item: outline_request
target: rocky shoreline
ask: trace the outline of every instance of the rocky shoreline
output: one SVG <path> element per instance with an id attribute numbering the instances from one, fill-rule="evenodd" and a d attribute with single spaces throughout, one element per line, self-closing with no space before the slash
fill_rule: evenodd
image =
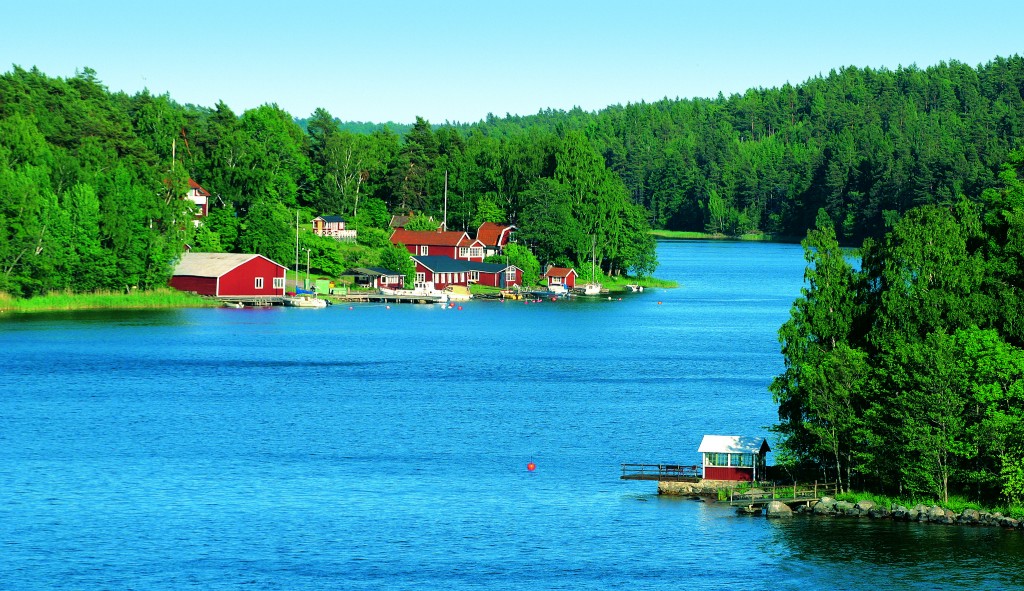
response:
<path id="1" fill-rule="evenodd" d="M 998 513 L 981 512 L 973 509 L 966 509 L 960 514 L 934 505 L 930 506 L 919 504 L 912 508 L 897 505 L 887 508 L 876 504 L 868 499 L 855 503 L 840 501 L 830 497 L 825 497 L 818 501 L 799 506 L 794 510 L 784 503 L 773 501 L 766 506 L 763 512 L 767 518 L 786 518 L 794 515 L 805 514 L 816 516 L 888 519 L 896 521 L 930 523 L 945 525 L 959 525 L 1001 527 L 1011 529 L 1024 530 L 1024 522 Z M 751 513 L 749 508 L 741 508 L 740 513 Z M 754 513 L 761 513 L 760 509 L 755 509 Z"/>

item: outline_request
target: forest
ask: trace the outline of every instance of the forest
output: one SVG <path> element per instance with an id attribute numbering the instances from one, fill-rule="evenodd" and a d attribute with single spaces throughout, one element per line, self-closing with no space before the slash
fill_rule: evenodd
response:
<path id="1" fill-rule="evenodd" d="M 570 265 L 589 260 L 593 246 L 603 274 L 651 275 L 658 266 L 649 228 L 702 231 L 729 237 L 756 231 L 799 240 L 813 226 L 819 208 L 835 221 L 838 240 L 846 245 L 881 236 L 916 205 L 953 205 L 995 185 L 999 168 L 1024 138 L 1024 60 L 1014 55 L 973 68 L 956 62 L 891 71 L 849 67 L 793 85 L 707 99 L 680 99 L 612 106 L 598 112 L 544 110 L 533 116 L 490 117 L 473 124 L 433 125 L 421 118 L 395 132 L 387 125 L 341 121 L 323 108 L 300 120 L 270 102 L 237 115 L 224 102 L 213 106 L 181 105 L 170 96 L 108 91 L 89 67 L 65 80 L 15 66 L 0 81 L 0 290 L 21 297 L 52 291 L 147 288 L 165 284 L 173 262 L 186 244 L 196 250 L 255 251 L 286 264 L 294 257 L 294 224 L 319 215 L 342 215 L 359 231 L 360 245 L 341 245 L 303 234 L 303 246 L 314 252 L 314 267 L 330 276 L 352 265 L 377 264 L 387 241 L 389 215 L 414 212 L 471 232 L 482 221 L 516 224 L 519 240 L 543 263 Z M 192 216 L 182 198 L 191 177 L 214 195 L 209 218 L 197 230 L 183 222 Z"/>
<path id="2" fill-rule="evenodd" d="M 140 289 L 163 285 L 185 243 L 194 250 L 258 252 L 287 265 L 294 256 L 294 225 L 320 215 L 342 215 L 359 233 L 359 244 L 348 245 L 303 234 L 303 248 L 311 248 L 314 269 L 333 276 L 348 266 L 377 264 L 386 248 L 390 215 L 413 213 L 471 231 L 484 221 L 516 224 L 519 240 L 542 264 L 575 265 L 595 255 L 604 275 L 650 276 L 658 266 L 650 228 L 700 231 L 727 237 L 756 231 L 799 240 L 813 226 L 819 208 L 836 222 L 837 239 L 845 245 L 880 237 L 916 205 L 954 205 L 995 185 L 1000 166 L 1020 144 L 1024 127 L 1024 60 L 1014 55 L 973 68 L 953 61 L 922 69 L 912 66 L 893 71 L 850 67 L 779 88 L 749 90 L 743 94 L 611 106 L 598 112 L 544 110 L 532 116 L 489 117 L 476 123 L 434 125 L 423 119 L 401 126 L 341 121 L 323 108 L 301 119 L 270 102 L 237 115 L 224 102 L 211 106 L 181 105 L 165 94 L 110 92 L 90 67 L 65 80 L 15 66 L 0 81 L 0 291 L 23 297 L 47 292 Z M 214 195 L 209 218 L 195 230 L 183 196 L 191 177 Z"/>
<path id="3" fill-rule="evenodd" d="M 981 192 L 978 200 L 962 199 L 952 204 L 926 204 L 907 211 L 881 240 L 866 239 L 857 258 L 839 246 L 835 226 L 823 208 L 819 211 L 816 224 L 803 242 L 806 261 L 805 286 L 780 334 L 787 369 L 770 386 L 781 414 L 777 431 L 784 440 L 782 464 L 816 477 L 839 482 L 844 489 L 877 490 L 904 498 L 950 499 L 953 495 L 984 504 L 1007 500 L 1019 508 L 1024 497 L 1024 149 L 1011 153 L 994 186 Z"/>

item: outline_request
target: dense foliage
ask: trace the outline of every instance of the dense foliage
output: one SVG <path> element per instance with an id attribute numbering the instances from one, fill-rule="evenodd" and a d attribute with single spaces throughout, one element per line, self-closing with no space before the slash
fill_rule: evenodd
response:
<path id="1" fill-rule="evenodd" d="M 305 227 L 314 215 L 341 214 L 358 232 L 363 250 L 317 240 L 303 231 L 299 249 L 310 249 L 313 268 L 323 270 L 378 263 L 391 214 L 416 214 L 471 233 L 483 221 L 517 224 L 519 238 L 542 263 L 584 266 L 593 256 L 604 274 L 651 275 L 657 264 L 650 227 L 734 235 L 759 230 L 781 235 L 803 236 L 820 208 L 837 222 L 837 239 L 844 244 L 876 236 L 917 205 L 954 205 L 994 185 L 999 166 L 1024 138 L 1024 59 L 1014 55 L 973 68 L 956 62 L 894 71 L 847 68 L 799 84 L 710 99 L 678 99 L 610 107 L 597 113 L 546 110 L 532 116 L 489 117 L 478 123 L 434 126 L 421 118 L 396 133 L 393 126 L 340 122 L 323 108 L 301 121 L 270 103 L 237 115 L 223 102 L 211 107 L 177 104 L 167 95 L 109 93 L 89 68 L 66 81 L 16 67 L 0 78 L 0 289 L 20 296 L 62 290 L 147 288 L 165 283 L 172 262 L 186 243 L 198 250 L 256 251 L 287 264 L 295 257 L 294 228 L 296 213 Z M 198 231 L 185 221 L 192 216 L 182 198 L 190 176 L 214 194 L 210 216 Z"/>
<path id="2" fill-rule="evenodd" d="M 880 241 L 866 240 L 857 266 L 839 246 L 832 223 L 822 209 L 816 226 L 803 242 L 808 263 L 805 287 L 780 335 L 787 370 L 771 384 L 779 409 L 785 456 L 797 467 L 811 467 L 820 477 L 893 494 L 927 495 L 944 500 L 952 493 L 990 502 L 1002 497 L 1016 504 L 1024 501 L 1024 181 L 1024 151 L 1016 151 L 1000 174 L 998 187 L 981 192 L 980 205 L 964 200 L 949 204 L 926 204 L 908 211 Z"/>

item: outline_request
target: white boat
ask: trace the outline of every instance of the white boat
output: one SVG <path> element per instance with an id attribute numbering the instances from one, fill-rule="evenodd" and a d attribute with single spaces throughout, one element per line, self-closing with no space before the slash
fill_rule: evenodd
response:
<path id="1" fill-rule="evenodd" d="M 581 288 L 583 295 L 599 295 L 602 289 L 602 285 L 597 283 L 586 283 Z"/>
<path id="2" fill-rule="evenodd" d="M 328 304 L 326 300 L 307 294 L 300 294 L 293 296 L 286 296 L 283 301 L 284 306 L 306 308 L 326 308 Z"/>
<path id="3" fill-rule="evenodd" d="M 637 284 L 626 284 L 626 286 L 625 286 L 629 291 L 634 292 L 641 292 L 643 291 L 643 287 Z"/>
<path id="4" fill-rule="evenodd" d="M 583 285 L 582 288 L 578 288 L 583 295 L 599 295 L 603 288 L 600 283 L 592 282 L 588 282 Z M 592 270 L 591 277 L 596 279 L 596 237 L 592 241 L 593 246 L 592 257 Z"/>

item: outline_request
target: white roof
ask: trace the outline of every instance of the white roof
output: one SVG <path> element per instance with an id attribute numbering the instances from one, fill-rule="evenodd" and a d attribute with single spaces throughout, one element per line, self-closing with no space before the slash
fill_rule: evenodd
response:
<path id="1" fill-rule="evenodd" d="M 759 453 L 763 447 L 765 451 L 770 451 L 767 444 L 766 440 L 762 438 L 738 436 L 704 435 L 702 440 L 698 449 L 698 453 Z"/>
<path id="2" fill-rule="evenodd" d="M 210 253 L 193 253 L 189 252 L 182 255 L 180 262 L 176 266 L 173 274 L 177 276 L 220 277 L 248 261 L 263 256 L 258 254 Z"/>

